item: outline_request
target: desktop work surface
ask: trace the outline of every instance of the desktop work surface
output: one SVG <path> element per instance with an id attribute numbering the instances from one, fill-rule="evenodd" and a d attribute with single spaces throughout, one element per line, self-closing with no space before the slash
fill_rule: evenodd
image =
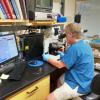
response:
<path id="1" fill-rule="evenodd" d="M 31 69 L 26 67 L 23 74 L 22 75 L 21 80 L 20 81 L 16 80 L 12 80 L 6 79 L 8 80 L 2 80 L 2 82 L 0 84 L 0 100 L 5 100 L 5 98 L 10 97 L 8 96 L 12 95 L 17 92 L 20 91 L 26 87 L 45 77 L 50 74 L 52 74 L 50 76 L 52 80 L 53 77 L 53 86 L 51 83 L 51 88 L 54 88 L 55 78 L 57 73 L 57 77 L 58 77 L 58 73 L 55 72 L 63 71 L 62 72 L 64 71 L 62 70 L 60 70 L 47 63 L 43 63 L 45 64 L 41 67 L 41 72 L 37 74 L 38 73 L 33 73 L 35 72 L 33 67 L 33 69 Z"/>
<path id="2" fill-rule="evenodd" d="M 0 84 L 0 100 L 3 100 L 7 97 L 19 91 L 29 85 L 44 77 L 48 75 L 57 69 L 53 67 L 49 64 L 47 63 L 45 63 L 42 68 L 40 73 L 36 74 L 34 72 L 34 68 L 32 69 L 30 69 L 26 67 L 22 77 L 20 81 L 12 80 L 6 79 L 8 80 L 2 80 L 2 82 Z"/>

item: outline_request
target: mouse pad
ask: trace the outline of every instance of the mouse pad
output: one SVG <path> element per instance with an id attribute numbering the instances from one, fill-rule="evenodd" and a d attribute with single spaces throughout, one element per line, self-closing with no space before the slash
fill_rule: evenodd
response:
<path id="1" fill-rule="evenodd" d="M 41 67 L 43 65 L 43 61 L 39 60 L 32 60 L 28 62 L 28 65 L 31 67 Z"/>

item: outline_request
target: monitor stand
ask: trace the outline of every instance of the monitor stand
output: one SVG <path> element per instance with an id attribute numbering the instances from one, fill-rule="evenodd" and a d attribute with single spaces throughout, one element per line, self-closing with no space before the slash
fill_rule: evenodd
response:
<path id="1" fill-rule="evenodd" d="M 13 62 L 5 65 L 0 65 L 0 73 L 7 73 L 11 71 L 11 69 L 12 71 L 15 66 L 15 64 Z"/>

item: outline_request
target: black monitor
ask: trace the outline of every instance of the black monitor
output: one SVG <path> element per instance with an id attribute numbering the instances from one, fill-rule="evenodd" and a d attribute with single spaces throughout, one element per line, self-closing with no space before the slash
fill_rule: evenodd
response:
<path id="1" fill-rule="evenodd" d="M 8 34 L 6 35 L 1 35 L 0 38 L 0 65 L 1 65 L 9 61 L 18 56 L 18 50 L 16 42 L 16 39 L 14 34 Z"/>

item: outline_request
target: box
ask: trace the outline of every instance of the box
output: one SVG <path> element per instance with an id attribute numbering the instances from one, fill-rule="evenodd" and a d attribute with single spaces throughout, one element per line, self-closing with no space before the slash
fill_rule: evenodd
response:
<path id="1" fill-rule="evenodd" d="M 68 19 L 64 16 L 60 17 L 58 17 L 57 20 L 57 22 L 66 22 L 67 20 Z"/>

